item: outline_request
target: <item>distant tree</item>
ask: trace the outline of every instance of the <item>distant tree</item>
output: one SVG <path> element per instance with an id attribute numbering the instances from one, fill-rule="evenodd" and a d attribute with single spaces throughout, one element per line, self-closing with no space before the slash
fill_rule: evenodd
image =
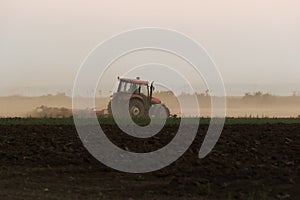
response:
<path id="1" fill-rule="evenodd" d="M 258 97 L 262 96 L 263 93 L 260 91 L 257 92 L 256 93 L 255 91 L 254 96 Z"/>
<path id="2" fill-rule="evenodd" d="M 247 97 L 252 96 L 251 93 L 247 92 L 247 94 L 246 92 L 244 96 Z"/>
<path id="3" fill-rule="evenodd" d="M 294 91 L 293 90 L 293 95 L 294 97 L 299 96 L 300 92 Z"/>
<path id="4" fill-rule="evenodd" d="M 265 93 L 261 95 L 264 97 L 268 97 L 272 96 L 272 95 L 268 93 Z"/>
<path id="5" fill-rule="evenodd" d="M 205 92 L 205 96 L 210 96 L 210 92 L 208 88 Z"/>

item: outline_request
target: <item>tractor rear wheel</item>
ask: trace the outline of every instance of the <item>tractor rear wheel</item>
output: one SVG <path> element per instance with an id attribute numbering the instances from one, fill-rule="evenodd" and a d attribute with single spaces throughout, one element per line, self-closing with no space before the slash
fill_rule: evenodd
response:
<path id="1" fill-rule="evenodd" d="M 140 100 L 136 99 L 132 99 L 130 102 L 129 108 L 129 112 L 132 118 L 145 118 L 146 114 L 145 109 L 143 104 Z"/>

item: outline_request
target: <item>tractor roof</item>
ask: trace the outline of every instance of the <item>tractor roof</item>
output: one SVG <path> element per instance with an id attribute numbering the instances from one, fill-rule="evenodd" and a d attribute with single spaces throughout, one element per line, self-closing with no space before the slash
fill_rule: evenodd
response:
<path id="1" fill-rule="evenodd" d="M 149 83 L 148 81 L 144 81 L 139 79 L 135 79 L 123 78 L 119 78 L 120 82 L 121 81 L 132 83 L 146 85 L 150 84 Z"/>

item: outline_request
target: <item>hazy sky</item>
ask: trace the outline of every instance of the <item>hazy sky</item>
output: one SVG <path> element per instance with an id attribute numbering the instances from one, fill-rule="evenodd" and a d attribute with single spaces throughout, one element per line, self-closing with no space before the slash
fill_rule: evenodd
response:
<path id="1" fill-rule="evenodd" d="M 134 28 L 148 26 L 163 27 L 177 30 L 188 35 L 196 40 L 205 47 L 221 71 L 228 94 L 240 94 L 250 91 L 261 90 L 277 94 L 291 94 L 293 90 L 300 91 L 300 1 L 253 0 L 249 1 L 236 0 L 220 1 L 190 1 L 160 0 L 143 1 L 139 0 L 107 1 L 65 1 L 47 0 L 7 1 L 1 0 L 0 5 L 0 95 L 25 92 L 63 90 L 70 91 L 77 71 L 81 63 L 91 49 L 105 39 L 122 31 Z"/>

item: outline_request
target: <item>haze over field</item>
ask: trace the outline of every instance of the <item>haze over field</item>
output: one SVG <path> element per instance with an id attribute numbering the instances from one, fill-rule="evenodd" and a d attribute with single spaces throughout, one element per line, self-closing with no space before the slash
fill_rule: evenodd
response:
<path id="1" fill-rule="evenodd" d="M 50 0 L 40 1 L 36 0 L 22 1 L 0 1 L 0 96 L 20 95 L 27 96 L 39 96 L 61 92 L 65 93 L 70 96 L 77 71 L 83 60 L 94 47 L 106 39 L 120 32 L 140 27 L 159 27 L 177 30 L 189 36 L 203 45 L 219 68 L 223 78 L 229 100 L 229 115 L 236 116 L 254 115 L 283 116 L 299 116 L 299 98 L 293 96 L 298 96 L 300 91 L 300 54 L 300 1 L 259 0 L 249 1 L 230 0 L 225 2 L 215 1 L 189 1 L 184 3 L 170 0 L 162 1 L 155 0 L 147 2 L 135 1 L 62 1 Z M 131 54 L 115 63 L 113 70 L 104 77 L 101 90 L 101 97 L 110 96 L 115 85 L 116 77 L 120 68 L 135 66 L 143 63 L 163 61 L 177 70 L 189 73 L 187 64 L 165 53 L 159 52 L 144 51 Z M 20 97 L 6 97 L 0 98 L 0 116 L 23 116 L 35 107 L 43 105 L 70 108 L 70 97 L 60 99 L 54 95 L 34 98 Z M 290 96 L 285 98 L 273 97 L 263 103 L 251 101 L 246 104 L 240 101 L 246 92 L 256 92 L 259 91 L 273 95 Z M 197 94 L 207 90 L 203 80 L 192 78 L 188 79 L 195 85 Z M 177 93 L 186 92 L 187 86 L 167 76 Z M 175 104 L 170 103 L 171 110 L 176 114 L 178 108 Z M 104 108 L 108 100 L 104 100 L 99 107 Z M 92 87 L 86 94 L 94 92 Z M 204 110 L 204 114 L 208 114 L 210 110 Z"/>
<path id="2" fill-rule="evenodd" d="M 267 94 L 257 93 L 255 94 L 248 94 L 242 97 L 227 97 L 227 117 L 300 117 L 300 96 L 274 96 Z M 0 117 L 47 117 L 68 117 L 72 115 L 72 98 L 62 93 L 55 95 L 47 95 L 36 97 L 13 96 L 7 97 L 0 97 L 0 102 L 1 108 L 0 113 Z M 153 96 L 160 98 L 167 106 L 170 109 L 171 115 L 181 116 L 180 106 L 176 97 L 170 92 L 156 92 Z M 210 117 L 211 109 L 210 98 L 207 94 L 203 93 L 201 94 L 197 94 L 197 99 L 199 103 L 200 115 L 204 117 Z M 95 98 L 95 108 L 87 108 L 90 109 L 100 111 L 107 108 L 108 103 L 110 99 L 109 97 Z M 190 94 L 182 94 L 181 97 L 187 102 L 193 98 Z M 81 108 L 83 110 L 87 109 L 84 103 L 87 99 L 87 98 L 82 97 L 81 102 L 83 103 Z M 45 112 L 39 112 L 41 106 Z M 194 106 L 187 109 L 195 110 Z"/>

